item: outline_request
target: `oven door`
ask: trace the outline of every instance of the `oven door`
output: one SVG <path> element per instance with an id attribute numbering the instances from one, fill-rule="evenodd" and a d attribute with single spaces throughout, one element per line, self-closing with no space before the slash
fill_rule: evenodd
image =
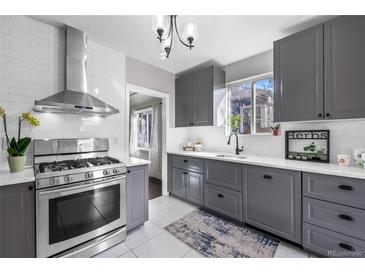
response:
<path id="1" fill-rule="evenodd" d="M 126 177 L 124 175 L 111 178 L 88 181 L 70 185 L 40 190 L 37 191 L 36 207 L 37 241 L 37 257 L 49 257 L 104 234 L 118 228 L 125 226 L 126 222 Z"/>

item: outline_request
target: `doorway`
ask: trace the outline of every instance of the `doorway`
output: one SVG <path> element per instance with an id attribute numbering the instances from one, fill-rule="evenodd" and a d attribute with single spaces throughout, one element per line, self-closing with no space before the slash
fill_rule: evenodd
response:
<path id="1" fill-rule="evenodd" d="M 166 146 L 166 127 L 168 124 L 168 94 L 158 91 L 130 84 L 126 84 L 126 117 L 127 123 L 126 138 L 127 142 L 126 147 L 126 151 L 129 156 L 151 161 L 149 169 L 149 199 L 153 199 L 163 195 L 167 195 L 167 169 Z"/>

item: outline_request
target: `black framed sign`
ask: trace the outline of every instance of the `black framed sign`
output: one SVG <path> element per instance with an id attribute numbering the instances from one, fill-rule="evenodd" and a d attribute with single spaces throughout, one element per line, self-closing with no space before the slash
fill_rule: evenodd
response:
<path id="1" fill-rule="evenodd" d="M 329 130 L 297 130 L 293 131 L 285 131 L 285 157 L 286 159 L 306 161 L 311 161 L 318 162 L 329 163 L 330 155 L 330 134 Z"/>

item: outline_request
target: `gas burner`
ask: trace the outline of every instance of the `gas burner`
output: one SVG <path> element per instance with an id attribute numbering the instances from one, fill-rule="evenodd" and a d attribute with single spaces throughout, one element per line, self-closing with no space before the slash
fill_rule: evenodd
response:
<path id="1" fill-rule="evenodd" d="M 49 162 L 40 163 L 39 166 L 39 172 L 42 173 L 55 172 L 64 171 L 82 168 L 87 168 L 97 166 L 111 165 L 113 164 L 120 163 L 119 160 L 106 156 L 104 157 L 86 158 L 82 159 L 70 160 L 59 161 Z"/>

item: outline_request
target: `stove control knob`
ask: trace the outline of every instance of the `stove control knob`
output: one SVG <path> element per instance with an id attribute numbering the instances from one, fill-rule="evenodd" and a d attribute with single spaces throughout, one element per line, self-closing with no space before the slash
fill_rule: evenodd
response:
<path id="1" fill-rule="evenodd" d="M 110 171 L 108 170 L 104 170 L 103 173 L 103 175 L 109 175 Z"/>
<path id="2" fill-rule="evenodd" d="M 71 179 L 69 175 L 68 175 L 64 177 L 64 181 L 67 183 L 69 183 Z"/>
<path id="3" fill-rule="evenodd" d="M 58 178 L 56 177 L 54 178 L 50 181 L 51 186 L 52 185 L 58 184 Z"/>
<path id="4" fill-rule="evenodd" d="M 88 172 L 86 173 L 85 174 L 85 178 L 87 178 L 88 179 L 93 177 L 93 174 Z"/>
<path id="5" fill-rule="evenodd" d="M 116 167 L 115 169 L 114 167 L 113 172 L 115 174 L 119 173 L 119 171 Z"/>

